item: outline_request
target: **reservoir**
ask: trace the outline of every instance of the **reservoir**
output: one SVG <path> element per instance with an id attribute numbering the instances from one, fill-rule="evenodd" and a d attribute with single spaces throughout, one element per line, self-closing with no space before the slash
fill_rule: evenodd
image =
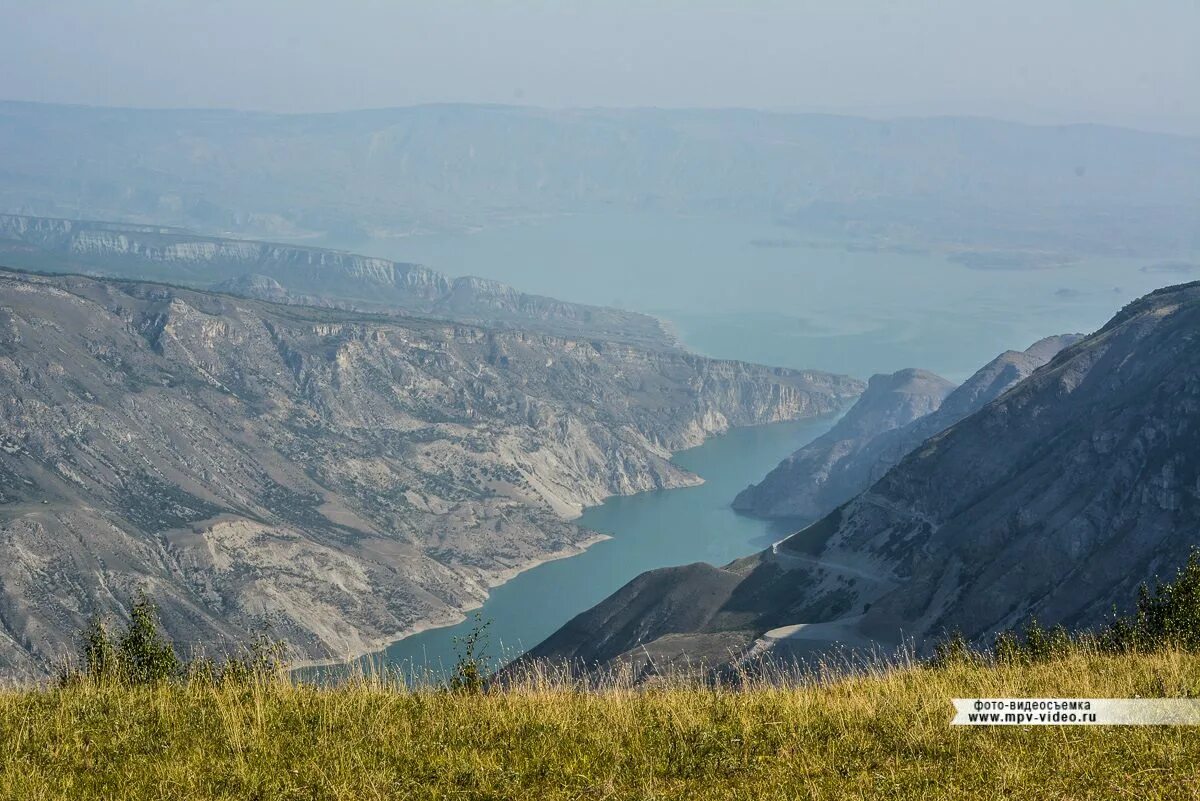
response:
<path id="1" fill-rule="evenodd" d="M 765 221 L 716 216 L 682 216 L 659 213 L 631 214 L 613 212 L 562 216 L 465 233 L 424 234 L 353 242 L 313 242 L 398 260 L 419 262 L 451 275 L 476 275 L 503 281 L 528 292 L 576 302 L 609 305 L 652 314 L 669 321 L 687 347 L 706 355 L 802 369 L 821 369 L 866 379 L 872 374 L 919 366 L 959 382 L 1005 349 L 1022 349 L 1047 335 L 1094 331 L 1129 301 L 1161 286 L 1196 279 L 1200 274 L 1156 272 L 1152 260 L 1083 254 L 1059 266 L 1034 269 L 976 269 L 953 260 L 947 252 L 902 252 L 821 245 L 796 240 L 796 231 Z"/>
<path id="2" fill-rule="evenodd" d="M 1096 330 L 1125 303 L 1157 287 L 1188 278 L 1162 273 L 1139 259 L 1083 256 L 1048 269 L 975 269 L 939 253 L 855 249 L 795 241 L 795 232 L 770 222 L 714 217 L 608 213 L 571 215 L 465 233 L 420 233 L 391 239 L 344 242 L 311 242 L 399 260 L 420 262 L 452 275 L 473 274 L 504 281 L 527 291 L 573 301 L 620 307 L 650 313 L 668 321 L 686 347 L 707 355 L 789 367 L 822 369 L 867 378 L 873 373 L 920 366 L 959 382 L 1005 349 L 1022 349 L 1046 335 Z M 790 532 L 786 527 L 737 515 L 728 506 L 739 490 L 762 479 L 781 459 L 829 429 L 833 418 L 735 430 L 675 456 L 674 462 L 706 479 L 701 486 L 613 498 L 584 512 L 579 525 L 611 536 L 580 555 L 543 564 L 494 589 L 479 613 L 489 625 L 489 655 L 510 658 L 534 645 L 644 571 L 700 561 L 720 565 L 758 550 Z M 369 660 L 432 670 L 454 665 L 455 641 L 478 625 L 473 613 L 464 623 L 407 637 Z"/>
<path id="3" fill-rule="evenodd" d="M 482 621 L 490 621 L 488 655 L 508 659 L 537 644 L 577 614 L 593 606 L 640 573 L 656 568 L 702 561 L 720 565 L 761 549 L 790 531 L 789 527 L 736 514 L 728 507 L 733 497 L 748 484 L 759 480 L 784 457 L 829 429 L 835 420 L 834 416 L 737 429 L 676 455 L 672 461 L 706 479 L 704 485 L 615 497 L 587 510 L 577 522 L 584 527 L 611 536 L 579 555 L 538 565 L 494 589 L 479 611 Z M 368 660 L 404 669 L 439 671 L 453 665 L 456 657 L 454 638 L 467 634 L 477 623 L 473 612 L 466 621 L 455 626 L 426 631 L 399 641 Z"/>

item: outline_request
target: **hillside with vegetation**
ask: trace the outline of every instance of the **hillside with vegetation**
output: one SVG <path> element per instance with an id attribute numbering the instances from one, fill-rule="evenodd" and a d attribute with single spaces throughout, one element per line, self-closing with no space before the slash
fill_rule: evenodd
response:
<path id="1" fill-rule="evenodd" d="M 1021 634 L 1007 633 L 986 653 L 949 638 L 930 662 L 901 659 L 850 672 L 828 662 L 823 674 L 775 665 L 715 682 L 698 682 L 679 674 L 647 684 L 622 671 L 582 680 L 543 662 L 491 681 L 469 642 L 451 683 L 410 686 L 387 674 L 359 675 L 325 686 L 289 681 L 269 643 L 222 659 L 181 660 L 157 629 L 152 602 L 140 597 L 123 632 L 112 633 L 97 619 L 83 634 L 79 664 L 63 669 L 55 685 L 0 691 L 0 796 L 7 798 L 226 798 L 293 799 L 435 798 L 642 799 L 944 798 L 1077 799 L 1193 797 L 1199 774 L 1200 730 L 1147 726 L 951 728 L 951 699 L 969 697 L 1200 698 L 1200 559 L 1195 554 L 1172 583 L 1141 591 L 1135 613 L 1088 635 L 1029 627 Z"/>
<path id="2" fill-rule="evenodd" d="M 1200 732 L 1189 728 L 1127 727 L 951 728 L 951 697 L 1196 697 L 1200 692 L 1200 658 L 1180 652 L 1110 655 L 1079 651 L 1038 665 L 959 663 L 945 669 L 911 666 L 822 684 L 636 688 L 619 684 L 601 692 L 580 692 L 570 685 L 536 681 L 481 695 L 432 690 L 414 691 L 381 681 L 365 681 L 329 689 L 273 681 L 221 684 L 200 680 L 154 687 L 78 686 L 0 692 L 0 796 L 7 798 L 156 798 L 367 799 L 374 798 L 703 799 L 884 798 L 1189 798 L 1200 780 Z"/>

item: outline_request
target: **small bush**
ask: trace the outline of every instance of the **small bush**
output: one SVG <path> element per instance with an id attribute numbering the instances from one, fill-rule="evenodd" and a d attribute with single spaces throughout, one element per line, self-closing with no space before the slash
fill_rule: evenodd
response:
<path id="1" fill-rule="evenodd" d="M 997 634 L 993 643 L 992 652 L 992 658 L 997 664 L 1008 665 L 1017 665 L 1026 664 L 1027 660 L 1022 644 L 1014 632 L 1010 631 L 1002 631 Z"/>
<path id="2" fill-rule="evenodd" d="M 91 620 L 82 635 L 81 659 L 86 677 L 95 682 L 99 682 L 116 675 L 118 664 L 116 649 L 101 617 L 95 616 Z"/>
<path id="3" fill-rule="evenodd" d="M 487 630 L 492 621 L 484 621 L 478 612 L 475 616 L 475 624 L 469 633 L 461 637 L 455 637 L 454 641 L 458 657 L 449 684 L 450 689 L 457 692 L 480 693 L 485 690 L 490 672 L 490 658 L 486 653 L 488 638 Z"/>
<path id="4" fill-rule="evenodd" d="M 955 665 L 969 664 L 978 661 L 978 656 L 972 649 L 960 631 L 955 631 L 949 636 L 935 644 L 931 665 L 936 668 L 943 668 Z"/>
<path id="5" fill-rule="evenodd" d="M 214 680 L 223 683 L 240 683 L 244 684 L 280 676 L 287 672 L 286 649 L 285 643 L 262 635 L 243 647 L 240 652 L 227 657 L 211 669 Z"/>
<path id="6" fill-rule="evenodd" d="M 111 633 L 100 616 L 93 617 L 81 632 L 79 658 L 81 670 L 64 667 L 59 674 L 59 683 L 64 686 L 86 681 L 94 684 L 149 685 L 183 679 L 216 683 L 243 683 L 280 676 L 287 668 L 285 643 L 261 636 L 237 653 L 225 656 L 220 662 L 205 655 L 183 660 L 161 630 L 156 605 L 144 592 L 139 591 L 131 606 L 129 622 L 120 634 Z"/>
<path id="7" fill-rule="evenodd" d="M 1132 625 L 1133 645 L 1139 650 L 1151 650 L 1164 647 L 1173 647 L 1188 651 L 1200 651 L 1200 550 L 1193 549 L 1186 564 L 1178 571 L 1174 581 L 1167 584 L 1157 582 L 1153 593 L 1144 585 L 1140 588 L 1137 607 Z"/>
<path id="8" fill-rule="evenodd" d="M 937 643 L 929 665 L 941 668 L 951 663 L 990 657 L 996 664 L 1025 665 L 1047 662 L 1067 655 L 1071 650 L 1084 647 L 1107 654 L 1148 653 L 1171 649 L 1200 653 L 1200 549 L 1193 548 L 1184 566 L 1178 570 L 1174 580 L 1168 583 L 1156 582 L 1153 591 L 1146 584 L 1140 585 L 1134 613 L 1126 618 L 1114 613 L 1113 621 L 1096 632 L 1069 633 L 1061 624 L 1047 629 L 1031 618 L 1021 632 L 1003 631 L 997 634 L 990 651 L 974 652 L 959 632 Z"/>

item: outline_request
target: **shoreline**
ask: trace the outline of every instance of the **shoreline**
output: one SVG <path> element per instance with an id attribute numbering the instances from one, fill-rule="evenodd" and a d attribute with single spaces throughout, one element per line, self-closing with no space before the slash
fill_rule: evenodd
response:
<path id="1" fill-rule="evenodd" d="M 377 656 L 382 666 L 388 665 L 384 656 L 390 647 L 404 640 L 426 632 L 456 626 L 468 619 L 471 613 L 483 607 L 490 597 L 490 591 L 479 603 L 463 607 L 447 622 L 419 623 L 405 630 L 397 636 L 387 636 L 376 641 L 375 647 L 354 651 L 343 657 L 305 660 L 290 663 L 288 672 L 294 674 L 301 671 L 345 666 L 350 667 L 354 663 Z M 580 527 L 591 536 L 582 538 L 577 546 L 556 551 L 518 567 L 507 567 L 488 574 L 485 581 L 488 591 L 503 585 L 524 573 L 546 563 L 581 555 L 597 543 L 614 538 L 612 536 Z M 698 444 L 671 453 L 669 457 L 673 464 L 677 454 L 705 445 L 738 429 L 758 428 L 823 418 L 825 413 L 741 426 L 730 426 L 723 431 L 710 433 Z M 618 493 L 606 496 L 599 503 L 582 507 L 580 512 L 565 518 L 569 521 L 578 519 L 588 509 L 599 506 L 611 498 L 632 496 L 661 490 L 645 490 L 625 495 Z M 681 489 L 706 483 L 704 477 L 676 464 L 679 469 L 696 477 L 698 481 L 664 489 Z M 832 414 L 845 413 L 843 409 L 838 412 Z"/>
<path id="2" fill-rule="evenodd" d="M 380 640 L 376 647 L 349 653 L 346 657 L 335 658 L 300 660 L 288 663 L 288 673 L 330 667 L 350 667 L 356 662 L 378 655 L 382 657 L 391 646 L 411 637 L 430 631 L 456 626 L 468 619 L 470 613 L 482 608 L 490 596 L 490 592 L 479 603 L 461 608 L 453 620 L 444 623 L 440 622 L 419 623 L 407 629 L 398 636 L 389 636 Z M 488 591 L 502 586 L 520 575 L 544 564 L 581 555 L 594 545 L 614 538 L 610 535 L 581 528 L 591 535 L 584 537 L 574 546 L 549 553 L 545 556 L 519 566 L 504 568 L 486 576 L 485 583 Z"/>

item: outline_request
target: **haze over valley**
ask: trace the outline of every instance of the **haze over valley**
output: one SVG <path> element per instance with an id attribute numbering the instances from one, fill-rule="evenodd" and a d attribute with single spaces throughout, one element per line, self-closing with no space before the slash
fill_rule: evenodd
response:
<path id="1" fill-rule="evenodd" d="M 106 109 L 9 103 L 0 107 L 0 210 L 29 215 L 181 227 L 197 234 L 329 247 L 506 283 L 528 293 L 597 306 L 615 306 L 665 317 L 692 347 L 710 355 L 854 374 L 860 378 L 919 364 L 959 381 L 1000 350 L 1018 348 L 1058 330 L 1093 330 L 1121 305 L 1169 281 L 1199 274 L 1200 138 L 1089 125 L 1030 126 L 985 119 L 874 119 L 730 110 L 561 110 L 495 106 L 439 105 L 366 112 L 308 115 Z"/>

